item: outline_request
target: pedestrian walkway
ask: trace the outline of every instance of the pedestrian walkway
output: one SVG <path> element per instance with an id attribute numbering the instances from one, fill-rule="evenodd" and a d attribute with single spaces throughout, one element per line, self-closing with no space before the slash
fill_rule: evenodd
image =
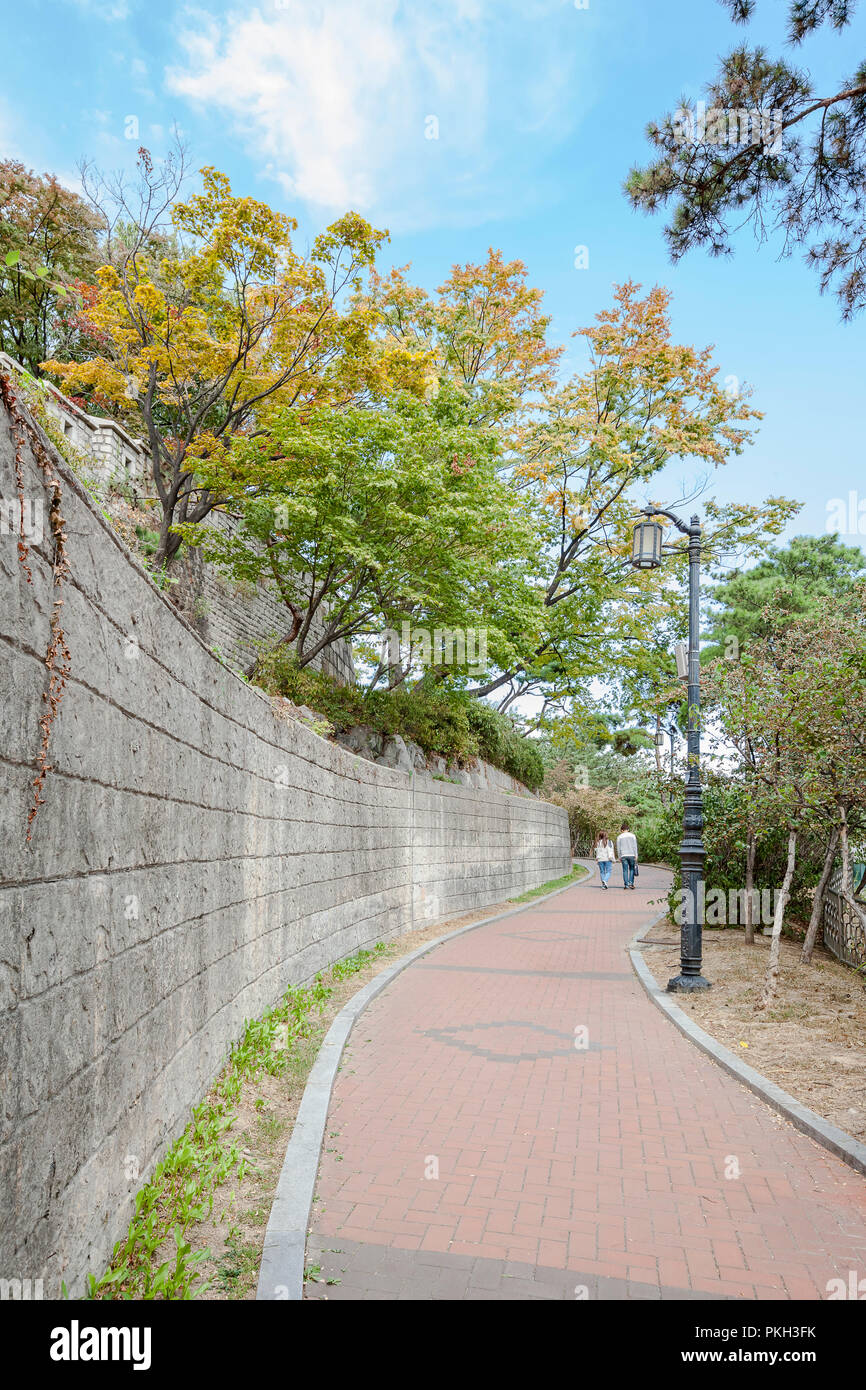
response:
<path id="1" fill-rule="evenodd" d="M 305 1296 L 333 1299 L 826 1298 L 828 1279 L 866 1276 L 866 1180 L 792 1126 L 695 1048 L 648 999 L 633 973 L 625 948 L 637 929 L 659 915 L 670 875 L 644 866 L 635 891 L 625 891 L 615 877 L 606 893 L 593 878 L 522 912 L 456 937 L 405 969 L 360 1017 L 347 1046 L 332 1096 L 308 1243 L 307 1265 L 322 1267 Z"/>

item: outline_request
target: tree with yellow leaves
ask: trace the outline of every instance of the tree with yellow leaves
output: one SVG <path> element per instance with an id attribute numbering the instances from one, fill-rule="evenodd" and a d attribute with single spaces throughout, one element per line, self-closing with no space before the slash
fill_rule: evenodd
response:
<path id="1" fill-rule="evenodd" d="M 548 385 L 520 428 L 512 478 L 543 540 L 544 568 L 533 579 L 543 596 L 546 629 L 530 663 L 501 672 L 474 692 L 480 696 L 502 691 L 504 701 L 537 690 L 553 695 L 583 689 L 593 676 L 614 680 L 629 666 L 631 649 L 641 650 L 653 629 L 671 616 L 679 601 L 676 563 L 656 571 L 635 572 L 628 563 L 636 510 L 645 503 L 653 479 L 671 460 L 692 460 L 716 467 L 747 446 L 757 414 L 745 389 L 734 395 L 721 386 L 710 347 L 701 350 L 675 342 L 669 317 L 670 292 L 658 287 L 642 295 L 640 286 L 629 281 L 616 289 L 613 308 L 599 313 L 594 324 L 578 332 L 589 348 L 589 367 L 564 383 Z M 733 504 L 723 508 L 706 500 L 704 548 L 708 560 L 737 549 L 749 554 L 782 528 L 798 505 L 782 498 L 771 498 L 761 507 Z"/>
<path id="2" fill-rule="evenodd" d="M 426 360 L 430 383 L 443 379 L 457 386 L 467 400 L 471 424 L 497 428 L 506 443 L 514 443 L 515 431 L 541 393 L 553 387 L 556 365 L 564 349 L 546 341 L 551 320 L 542 310 L 543 292 L 527 284 L 527 269 L 522 261 L 505 261 L 501 251 L 490 248 L 485 263 L 457 265 L 433 297 L 407 281 L 408 266 L 397 267 L 384 277 L 372 270 L 369 291 L 358 298 L 358 305 L 372 313 L 378 325 L 380 340 L 412 360 Z"/>
<path id="3" fill-rule="evenodd" d="M 160 262 L 145 253 L 145 243 L 154 244 L 154 223 L 144 213 L 135 236 L 97 272 L 98 292 L 87 314 L 103 345 L 102 353 L 85 362 L 48 361 L 44 364 L 69 391 L 96 390 L 127 420 L 143 428 L 162 514 L 156 564 L 168 565 L 182 543 L 172 526 L 202 522 L 220 498 L 199 481 L 200 461 L 223 458 L 235 438 L 263 432 L 273 411 L 348 404 L 393 378 L 403 387 L 420 386 L 424 366 L 419 354 L 373 347 L 368 309 L 343 302 L 362 290 L 362 277 L 387 235 L 353 213 L 346 214 L 315 239 L 309 257 L 300 257 L 291 244 L 297 221 L 252 198 L 234 196 L 228 179 L 214 168 L 204 168 L 202 191 L 169 208 L 173 232 Z M 161 184 L 147 150 L 138 155 L 145 210 L 158 200 L 146 196 Z"/>

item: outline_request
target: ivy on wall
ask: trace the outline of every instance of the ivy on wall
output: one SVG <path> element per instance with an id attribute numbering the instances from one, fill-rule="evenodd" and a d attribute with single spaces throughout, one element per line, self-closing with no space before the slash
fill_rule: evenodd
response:
<path id="1" fill-rule="evenodd" d="M 64 583 L 69 573 L 65 520 L 62 513 L 62 488 L 42 439 L 26 414 L 19 408 L 13 383 L 7 374 L 0 372 L 0 395 L 10 417 L 15 445 L 15 468 L 19 507 L 18 557 L 28 584 L 32 584 L 32 572 L 28 561 L 29 551 L 24 528 L 23 463 L 28 440 L 31 451 L 41 469 L 48 498 L 48 517 L 53 546 L 52 575 L 52 604 L 49 622 L 49 637 L 44 663 L 48 671 L 48 685 L 41 698 L 46 706 L 39 721 L 41 738 L 36 760 L 36 773 L 32 782 L 33 792 L 28 809 L 26 839 L 30 844 L 34 821 L 45 799 L 42 795 L 47 775 L 51 768 L 48 756 L 51 733 L 71 672 L 71 658 L 61 621 Z"/>

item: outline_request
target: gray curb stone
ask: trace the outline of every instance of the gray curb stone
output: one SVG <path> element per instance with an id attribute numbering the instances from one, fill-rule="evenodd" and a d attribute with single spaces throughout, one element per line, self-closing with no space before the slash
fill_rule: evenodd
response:
<path id="1" fill-rule="evenodd" d="M 866 1175 L 866 1146 L 803 1105 L 777 1085 L 740 1060 L 736 1055 L 709 1035 L 692 1020 L 655 981 L 636 943 L 641 942 L 652 927 L 667 916 L 666 911 L 639 931 L 630 943 L 629 952 L 634 970 L 649 997 L 690 1040 L 729 1074 L 748 1088 L 803 1132 L 861 1174 Z"/>
<path id="2" fill-rule="evenodd" d="M 299 1301 L 303 1296 L 306 1240 L 330 1098 L 342 1054 L 355 1022 L 374 998 L 411 964 L 447 941 L 491 923 L 521 914 L 577 885 L 572 883 L 520 906 L 454 930 L 422 946 L 385 969 L 353 997 L 333 1020 L 307 1081 L 293 1130 L 288 1144 L 267 1227 L 257 1289 L 256 1301 Z"/>

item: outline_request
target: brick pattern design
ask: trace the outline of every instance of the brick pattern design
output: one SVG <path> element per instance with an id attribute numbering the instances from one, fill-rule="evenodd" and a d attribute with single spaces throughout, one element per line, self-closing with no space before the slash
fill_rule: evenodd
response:
<path id="1" fill-rule="evenodd" d="M 334 1086 L 307 1258 L 342 1285 L 308 1284 L 308 1297 L 407 1298 L 559 1297 L 810 1299 L 827 1297 L 827 1280 L 866 1272 L 866 1186 L 861 1176 L 798 1131 L 695 1048 L 651 1003 L 628 967 L 624 949 L 637 929 L 656 915 L 668 875 L 644 867 L 636 891 L 602 890 L 596 877 L 537 907 L 455 938 L 408 968 L 374 1001 L 352 1033 Z"/>

